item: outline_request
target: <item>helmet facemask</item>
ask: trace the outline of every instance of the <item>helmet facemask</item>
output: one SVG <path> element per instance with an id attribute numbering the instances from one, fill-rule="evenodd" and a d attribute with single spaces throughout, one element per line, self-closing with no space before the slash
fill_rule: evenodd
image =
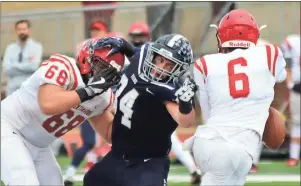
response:
<path id="1" fill-rule="evenodd" d="M 171 56 L 167 50 L 161 49 L 159 50 L 151 45 L 148 50 L 143 66 L 143 71 L 144 75 L 148 80 L 152 81 L 168 83 L 175 80 L 177 78 L 184 73 L 185 73 L 189 66 L 187 63 L 182 62 Z M 155 58 L 158 54 L 159 55 L 169 60 L 173 63 L 175 64 L 172 69 L 172 70 L 169 71 L 162 68 L 156 65 Z"/>

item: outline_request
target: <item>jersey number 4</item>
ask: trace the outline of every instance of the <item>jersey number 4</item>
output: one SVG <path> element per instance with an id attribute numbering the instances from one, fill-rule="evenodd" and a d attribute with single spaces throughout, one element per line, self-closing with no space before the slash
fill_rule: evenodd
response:
<path id="1" fill-rule="evenodd" d="M 246 97 L 249 95 L 250 91 L 249 84 L 249 80 L 248 76 L 244 73 L 234 73 L 234 69 L 235 65 L 246 66 L 247 66 L 247 61 L 243 58 L 242 57 L 235 59 L 231 60 L 228 64 L 228 68 L 229 84 L 230 95 L 234 98 L 241 98 Z M 238 83 L 241 82 L 242 86 L 242 88 L 241 89 L 237 89 L 236 83 Z"/>
<path id="2" fill-rule="evenodd" d="M 130 129 L 131 129 L 131 119 L 133 114 L 133 110 L 132 108 L 134 104 L 135 101 L 139 95 L 139 94 L 136 89 L 133 89 L 128 92 L 120 99 L 119 106 L 120 106 L 119 108 L 120 110 L 123 114 L 121 121 L 121 125 L 122 124 Z M 116 95 L 116 99 L 119 97 L 122 92 L 125 88 L 128 82 L 128 78 L 126 76 L 122 76 L 120 89 L 117 90 Z M 117 104 L 117 100 L 115 101 Z"/>

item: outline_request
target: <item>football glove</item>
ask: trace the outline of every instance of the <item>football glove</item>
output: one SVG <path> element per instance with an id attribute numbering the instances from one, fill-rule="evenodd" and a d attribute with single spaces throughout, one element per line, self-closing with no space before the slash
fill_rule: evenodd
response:
<path id="1" fill-rule="evenodd" d="M 190 113 L 193 107 L 193 98 L 195 94 L 195 93 L 198 89 L 198 88 L 194 80 L 189 76 L 187 76 L 184 81 L 181 87 L 176 91 L 175 95 L 177 96 L 179 103 L 179 110 L 182 114 L 186 114 Z"/>
<path id="2" fill-rule="evenodd" d="M 107 56 L 109 56 L 119 52 L 127 56 L 127 57 L 131 57 L 134 55 L 135 51 L 135 47 L 131 44 L 125 40 L 121 38 L 113 37 L 105 37 L 97 42 L 94 47 L 97 48 L 102 48 L 107 47 L 111 48 L 111 50 L 108 54 Z"/>
<path id="3" fill-rule="evenodd" d="M 110 67 L 101 70 L 97 73 L 91 78 L 89 80 L 86 86 L 86 87 L 78 89 L 76 91 L 80 98 L 81 102 L 92 99 L 93 98 L 96 96 L 101 94 L 113 86 L 117 85 L 120 81 L 120 75 L 117 70 L 117 69 L 112 66 L 108 66 Z"/>

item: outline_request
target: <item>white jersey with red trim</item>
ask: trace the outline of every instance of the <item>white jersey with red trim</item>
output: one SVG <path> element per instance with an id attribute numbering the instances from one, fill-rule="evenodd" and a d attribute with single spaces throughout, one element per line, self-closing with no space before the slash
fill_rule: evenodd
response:
<path id="1" fill-rule="evenodd" d="M 74 59 L 63 55 L 56 54 L 51 56 L 48 60 L 44 61 L 40 67 L 31 77 L 26 80 L 16 92 L 1 101 L 1 122 L 5 122 L 9 124 L 19 131 L 26 140 L 38 147 L 45 147 L 49 145 L 57 138 L 63 135 L 77 126 L 88 118 L 101 114 L 104 110 L 108 109 L 112 106 L 114 98 L 111 88 L 102 94 L 82 103 L 78 106 L 64 113 L 56 115 L 45 115 L 40 109 L 38 102 L 38 91 L 40 86 L 46 84 L 51 84 L 59 86 L 67 90 L 74 90 L 85 86 Z"/>
<path id="2" fill-rule="evenodd" d="M 299 83 L 300 81 L 301 62 L 300 51 L 300 35 L 290 35 L 289 37 L 288 35 L 282 44 L 281 47 L 282 48 L 284 57 L 289 58 L 291 58 L 292 62 L 291 66 L 293 82 L 295 83 Z"/>
<path id="3" fill-rule="evenodd" d="M 250 48 L 246 50 L 237 49 L 230 53 L 225 54 L 219 53 L 217 54 L 207 55 L 196 61 L 193 72 L 195 81 L 199 87 L 198 96 L 205 125 L 199 127 L 196 132 L 196 136 L 210 139 L 218 135 L 222 137 L 235 145 L 240 146 L 246 150 L 251 155 L 255 154 L 257 146 L 262 136 L 267 118 L 269 114 L 269 108 L 274 98 L 274 88 L 275 82 L 281 82 L 285 80 L 286 76 L 285 66 L 286 64 L 281 51 L 276 45 L 263 45 Z"/>

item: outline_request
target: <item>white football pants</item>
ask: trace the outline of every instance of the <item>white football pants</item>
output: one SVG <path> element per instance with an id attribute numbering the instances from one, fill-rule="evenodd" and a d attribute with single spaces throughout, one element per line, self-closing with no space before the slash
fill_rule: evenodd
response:
<path id="1" fill-rule="evenodd" d="M 251 168 L 252 164 L 252 159 L 250 155 L 245 151 L 236 147 L 228 142 L 222 138 L 207 139 L 195 137 L 192 149 L 193 149 L 193 154 L 197 165 L 200 169 L 203 174 L 201 185 L 206 185 L 210 186 L 215 185 L 233 185 L 245 185 L 246 177 Z"/>
<path id="2" fill-rule="evenodd" d="M 290 93 L 290 107 L 292 123 L 294 125 L 300 125 L 301 121 L 300 123 L 300 111 L 301 113 L 300 106 L 300 94 L 296 93 L 292 91 Z M 299 135 L 296 137 L 300 137 L 300 132 L 299 130 Z"/>
<path id="3" fill-rule="evenodd" d="M 184 151 L 182 148 L 182 143 L 179 139 L 175 130 L 171 136 L 172 146 L 172 150 L 175 155 L 185 167 L 189 170 L 190 174 L 195 173 L 193 172 L 197 171 L 197 168 L 194 161 L 192 156 L 189 151 Z"/>
<path id="4" fill-rule="evenodd" d="M 6 186 L 11 186 L 20 185 L 24 186 L 43 185 L 48 185 L 63 186 L 63 181 L 60 168 L 53 154 L 50 146 L 46 148 L 38 148 L 32 145 L 23 138 L 21 136 L 19 132 L 12 127 L 1 120 L 1 179 Z"/>

